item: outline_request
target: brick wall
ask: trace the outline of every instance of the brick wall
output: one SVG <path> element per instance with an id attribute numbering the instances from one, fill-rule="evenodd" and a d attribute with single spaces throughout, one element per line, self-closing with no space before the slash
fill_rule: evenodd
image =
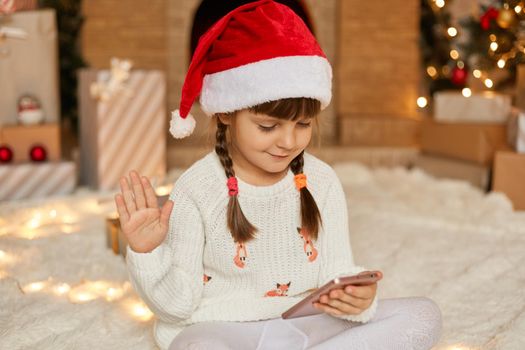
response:
<path id="1" fill-rule="evenodd" d="M 352 0 L 329 0 L 325 1 L 305 0 L 316 29 L 318 38 L 334 66 L 334 102 L 321 117 L 324 144 L 362 145 L 371 146 L 411 146 L 417 143 L 419 127 L 416 107 L 419 73 L 418 23 L 419 19 L 419 0 L 370 1 Z M 83 2 L 83 12 L 86 19 L 82 34 L 82 47 L 85 58 L 91 66 L 98 68 L 108 68 L 110 57 L 131 58 L 135 68 L 154 68 L 166 71 L 168 88 L 168 110 L 176 108 L 187 67 L 190 33 L 194 12 L 200 3 L 200 0 L 160 0 L 142 1 L 91 0 Z M 208 120 L 196 106 L 192 111 L 200 125 L 194 135 L 182 142 L 169 138 L 169 143 L 174 145 L 200 145 L 206 141 Z"/>
<path id="2" fill-rule="evenodd" d="M 338 115 L 341 128 L 340 142 L 347 145 L 388 146 L 410 146 L 417 144 L 418 132 L 418 122 L 416 102 L 419 80 L 419 49 L 418 45 L 419 35 L 419 0 L 392 0 L 387 2 L 379 1 L 344 0 L 339 2 L 340 10 L 340 22 L 337 82 L 338 90 Z"/>
<path id="3" fill-rule="evenodd" d="M 82 9 L 85 20 L 81 36 L 83 54 L 88 63 L 94 68 L 108 68 L 110 57 L 128 58 L 132 60 L 135 68 L 154 69 L 166 69 L 167 50 L 166 27 L 166 17 L 165 12 L 167 4 L 165 0 L 151 0 L 147 1 L 129 0 L 124 1 L 110 0 L 90 0 L 82 2 Z"/>

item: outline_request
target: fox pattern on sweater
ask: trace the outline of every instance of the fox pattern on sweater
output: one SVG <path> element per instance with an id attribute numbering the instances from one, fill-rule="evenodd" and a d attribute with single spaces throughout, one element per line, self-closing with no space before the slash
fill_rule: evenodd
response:
<path id="1" fill-rule="evenodd" d="M 236 244 L 227 226 L 227 204 L 229 200 L 226 175 L 216 152 L 211 152 L 188 169 L 176 182 L 170 196 L 174 203 L 170 216 L 168 233 L 164 242 L 150 253 L 137 253 L 128 247 L 126 259 L 132 285 L 156 317 L 155 337 L 161 348 L 167 347 L 176 334 L 189 324 L 207 321 L 251 321 L 278 317 L 287 309 L 304 298 L 312 290 L 336 277 L 360 272 L 365 269 L 354 265 L 350 244 L 346 198 L 341 184 L 332 168 L 306 152 L 304 156 L 304 173 L 308 178 L 308 188 L 320 210 L 322 223 L 317 240 L 313 241 L 307 231 L 301 229 L 300 195 L 295 186 L 293 173 L 290 169 L 281 180 L 271 186 L 257 186 L 249 184 L 238 178 L 239 203 L 248 221 L 258 229 L 255 238 L 243 244 Z M 345 319 L 364 322 L 372 317 L 376 303 L 359 315 L 345 316 Z"/>

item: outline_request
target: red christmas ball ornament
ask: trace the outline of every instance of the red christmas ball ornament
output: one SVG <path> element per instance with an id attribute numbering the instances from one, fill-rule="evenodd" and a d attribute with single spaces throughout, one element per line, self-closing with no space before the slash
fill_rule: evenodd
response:
<path id="1" fill-rule="evenodd" d="M 487 10 L 480 18 L 480 24 L 482 28 L 482 29 L 487 30 L 490 28 L 491 21 L 498 18 L 499 14 L 498 10 L 492 7 L 491 7 L 487 9 Z"/>
<path id="2" fill-rule="evenodd" d="M 8 163 L 12 161 L 13 157 L 13 152 L 10 147 L 9 147 L 6 145 L 1 145 L 0 148 L 0 163 Z"/>
<path id="3" fill-rule="evenodd" d="M 452 71 L 451 80 L 454 85 L 461 86 L 465 85 L 468 75 L 467 70 L 464 68 L 455 67 Z"/>
<path id="4" fill-rule="evenodd" d="M 36 162 L 41 162 L 46 160 L 47 158 L 47 152 L 45 148 L 43 146 L 39 145 L 35 145 L 31 147 L 30 152 L 30 159 Z"/>

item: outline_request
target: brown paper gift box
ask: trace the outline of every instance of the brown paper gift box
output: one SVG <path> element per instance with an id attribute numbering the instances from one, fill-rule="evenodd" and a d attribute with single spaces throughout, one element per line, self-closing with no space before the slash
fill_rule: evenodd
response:
<path id="1" fill-rule="evenodd" d="M 456 123 L 439 123 L 429 119 L 423 120 L 421 131 L 421 147 L 423 152 L 470 161 L 483 165 L 490 165 L 494 157 L 494 153 L 499 149 L 504 148 L 506 144 L 506 126 L 498 124 Z"/>
<path id="2" fill-rule="evenodd" d="M 489 190 L 490 167 L 477 164 L 472 162 L 454 159 L 453 158 L 424 154 L 420 154 L 415 160 L 413 165 L 418 168 L 435 177 L 460 180 L 464 180 L 477 187 L 484 190 Z"/>
<path id="3" fill-rule="evenodd" d="M 16 12 L 9 16 L 10 20 L 2 24 L 12 27 L 22 29 L 27 32 L 27 38 L 22 40 L 18 39 L 9 39 L 2 43 L 2 48 L 7 54 L 0 58 L 0 125 L 16 124 L 18 120 L 17 104 L 20 97 L 25 94 L 32 94 L 40 101 L 44 114 L 44 119 L 46 123 L 58 122 L 60 118 L 58 49 L 55 11 L 51 9 L 44 10 Z"/>
<path id="4" fill-rule="evenodd" d="M 509 151 L 501 151 L 496 153 L 493 170 L 493 191 L 502 192 L 506 194 L 511 200 L 516 210 L 525 210 L 525 154 L 517 153 Z"/>
<path id="5" fill-rule="evenodd" d="M 0 144 L 6 144 L 13 150 L 13 163 L 18 163 L 31 161 L 30 156 L 30 150 L 33 145 L 42 145 L 47 152 L 47 161 L 59 161 L 61 158 L 60 135 L 60 126 L 57 124 L 41 124 L 39 125 L 22 125 L 4 126 L 0 128 Z"/>

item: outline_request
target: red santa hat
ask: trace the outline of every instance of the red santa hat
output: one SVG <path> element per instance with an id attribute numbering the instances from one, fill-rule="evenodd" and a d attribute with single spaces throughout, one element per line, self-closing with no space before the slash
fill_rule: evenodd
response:
<path id="1" fill-rule="evenodd" d="M 200 93 L 200 105 L 204 112 L 210 116 L 216 113 L 232 112 L 267 102 L 287 98 L 306 97 L 320 100 L 322 110 L 330 103 L 331 94 L 332 69 L 324 53 L 305 23 L 288 7 L 270 0 L 262 0 L 241 6 L 230 12 L 212 26 L 200 39 L 194 54 L 183 85 L 179 109 L 172 112 L 170 131 L 175 138 L 183 138 L 190 135 L 195 127 L 195 119 L 189 114 L 192 104 Z"/>

